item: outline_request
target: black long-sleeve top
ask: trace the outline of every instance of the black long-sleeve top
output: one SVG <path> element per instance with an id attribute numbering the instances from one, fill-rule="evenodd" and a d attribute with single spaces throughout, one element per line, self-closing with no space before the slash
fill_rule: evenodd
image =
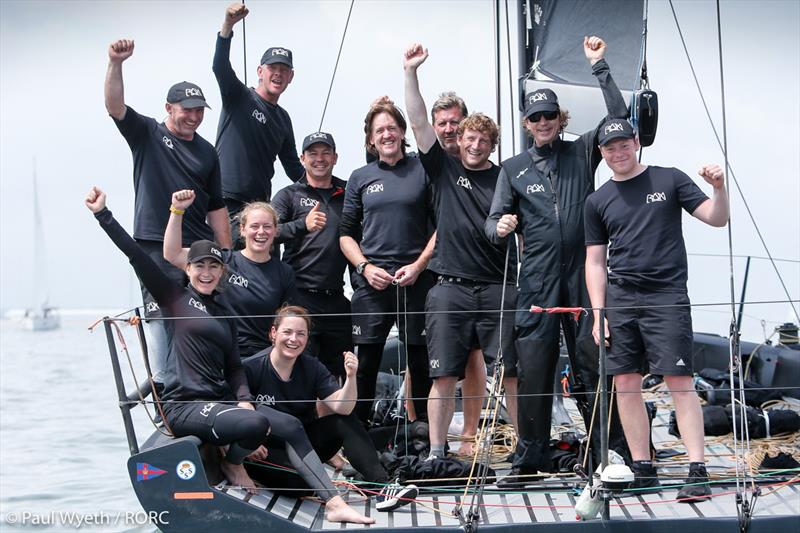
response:
<path id="1" fill-rule="evenodd" d="M 101 227 L 116 245 L 128 258 L 139 278 L 155 299 L 163 311 L 165 317 L 181 317 L 174 321 L 172 352 L 176 378 L 174 382 L 165 384 L 164 400 L 229 400 L 233 397 L 240 401 L 252 401 L 239 354 L 235 321 L 212 317 L 231 315 L 230 311 L 215 301 L 215 295 L 202 295 L 191 286 L 181 287 L 172 281 L 139 246 L 114 218 L 111 210 L 103 209 L 95 215 Z"/>
<path id="2" fill-rule="evenodd" d="M 241 202 L 269 201 L 272 193 L 271 181 L 274 175 L 274 164 L 276 157 L 280 159 L 287 176 L 293 181 L 297 181 L 304 173 L 304 169 L 298 158 L 291 119 L 285 109 L 264 99 L 253 89 L 248 87 L 237 78 L 229 59 L 232 37 L 224 38 L 218 35 L 212 67 L 220 89 L 222 104 L 217 134 L 216 147 L 219 157 L 222 174 L 222 190 L 224 198 L 232 198 Z"/>

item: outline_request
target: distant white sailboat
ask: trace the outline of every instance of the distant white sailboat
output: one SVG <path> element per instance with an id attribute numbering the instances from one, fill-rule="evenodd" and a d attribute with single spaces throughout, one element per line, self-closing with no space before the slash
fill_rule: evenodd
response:
<path id="1" fill-rule="evenodd" d="M 48 304 L 49 295 L 47 286 L 46 263 L 46 256 L 43 226 L 38 198 L 38 188 L 35 157 L 33 167 L 33 178 L 32 182 L 33 190 L 34 240 L 34 264 L 36 301 L 41 303 L 36 307 L 26 309 L 23 319 L 23 324 L 26 329 L 33 331 L 46 331 L 60 328 L 60 316 L 56 313 L 56 309 Z M 43 289 L 44 294 L 39 298 Z"/>

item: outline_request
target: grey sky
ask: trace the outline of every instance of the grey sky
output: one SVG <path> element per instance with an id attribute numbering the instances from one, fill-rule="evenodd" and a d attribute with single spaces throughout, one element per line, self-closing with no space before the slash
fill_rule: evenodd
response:
<path id="1" fill-rule="evenodd" d="M 130 151 L 104 110 L 102 91 L 109 42 L 122 36 L 136 39 L 136 52 L 124 66 L 127 102 L 142 113 L 162 119 L 166 89 L 177 80 L 189 79 L 204 88 L 213 109 L 208 111 L 199 133 L 213 143 L 220 109 L 219 94 L 211 69 L 214 41 L 227 1 L 150 2 L 0 2 L 0 219 L 0 305 L 3 309 L 33 305 L 46 286 L 52 303 L 62 307 L 126 308 L 139 302 L 126 261 L 101 232 L 81 202 L 84 192 L 95 183 L 109 192 L 109 204 L 123 224 L 130 228 L 133 201 Z M 800 194 L 798 42 L 800 8 L 794 0 L 722 2 L 729 150 L 731 163 L 774 256 L 800 260 Z M 357 1 L 323 128 L 335 134 L 340 156 L 336 174 L 346 179 L 363 161 L 363 116 L 370 101 L 386 93 L 402 104 L 401 53 L 407 44 L 419 39 L 432 53 L 420 72 L 423 93 L 428 103 L 442 90 L 454 89 L 464 96 L 471 110 L 495 115 L 491 3 L 483 0 L 435 2 Z M 257 61 L 266 46 L 281 45 L 294 50 L 296 77 L 280 103 L 291 113 L 297 138 L 317 129 L 349 1 L 250 2 L 247 23 L 248 82 L 253 83 Z M 646 163 L 679 167 L 691 175 L 705 162 L 722 162 L 691 77 L 667 2 L 651 1 L 648 67 L 652 86 L 659 94 L 661 111 L 657 144 L 645 152 Z M 722 126 L 714 1 L 675 2 L 678 16 L 715 121 Z M 729 298 L 728 264 L 725 258 L 690 258 L 690 291 L 694 302 L 724 302 Z M 34 270 L 30 179 L 34 154 L 37 159 L 47 258 L 45 275 Z M 727 233 L 684 219 L 689 252 L 727 253 Z M 733 196 L 733 241 L 736 254 L 764 255 L 736 192 Z M 752 268 L 748 300 L 785 299 L 769 264 L 757 261 Z M 695 311 L 696 327 L 724 334 L 727 308 L 716 308 L 717 312 Z M 792 311 L 784 305 L 749 307 L 747 314 L 777 322 L 789 319 Z M 800 297 L 800 267 L 784 262 L 779 266 L 794 298 Z M 233 65 L 242 78 L 242 32 L 237 26 L 232 49 Z M 504 102 L 504 158 L 510 155 L 511 106 Z M 745 320 L 745 334 L 760 336 L 761 327 L 756 319 Z M 744 261 L 735 262 L 738 295 Z M 275 190 L 289 183 L 279 167 Z"/>

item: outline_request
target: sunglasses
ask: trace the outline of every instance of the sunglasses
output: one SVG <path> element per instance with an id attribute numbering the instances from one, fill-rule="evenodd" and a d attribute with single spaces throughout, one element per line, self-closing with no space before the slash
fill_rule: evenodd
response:
<path id="1" fill-rule="evenodd" d="M 543 116 L 547 120 L 553 120 L 559 117 L 559 111 L 542 111 L 540 112 L 536 112 L 529 116 L 528 120 L 535 123 L 540 121 Z"/>

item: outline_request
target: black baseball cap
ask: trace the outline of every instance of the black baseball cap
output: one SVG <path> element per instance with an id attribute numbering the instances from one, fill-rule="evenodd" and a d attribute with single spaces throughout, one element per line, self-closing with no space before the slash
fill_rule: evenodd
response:
<path id="1" fill-rule="evenodd" d="M 633 127 L 626 119 L 613 118 L 605 121 L 599 131 L 598 138 L 599 145 L 603 146 L 614 139 L 623 138 L 635 138 L 635 133 Z"/>
<path id="2" fill-rule="evenodd" d="M 558 111 L 559 109 L 558 99 L 556 95 L 552 90 L 545 88 L 534 91 L 526 95 L 525 100 L 525 118 L 527 118 L 534 113 L 542 111 Z"/>
<path id="3" fill-rule="evenodd" d="M 189 109 L 201 107 L 211 108 L 206 101 L 203 93 L 199 86 L 190 82 L 184 81 L 174 84 L 169 90 L 167 96 L 167 103 L 178 103 L 185 108 Z"/>
<path id="4" fill-rule="evenodd" d="M 207 240 L 199 240 L 192 243 L 188 253 L 188 263 L 195 263 L 209 258 L 217 261 L 222 264 L 223 262 L 222 249 L 214 242 Z"/>
<path id="5" fill-rule="evenodd" d="M 302 145 L 302 152 L 305 152 L 308 148 L 314 144 L 321 143 L 325 144 L 329 146 L 335 151 L 336 147 L 335 142 L 332 135 L 328 133 L 322 132 L 316 132 L 310 134 L 304 138 Z"/>
<path id="6" fill-rule="evenodd" d="M 269 47 L 262 56 L 260 65 L 264 65 L 276 63 L 285 63 L 289 68 L 293 68 L 292 53 L 289 49 L 281 47 Z"/>

